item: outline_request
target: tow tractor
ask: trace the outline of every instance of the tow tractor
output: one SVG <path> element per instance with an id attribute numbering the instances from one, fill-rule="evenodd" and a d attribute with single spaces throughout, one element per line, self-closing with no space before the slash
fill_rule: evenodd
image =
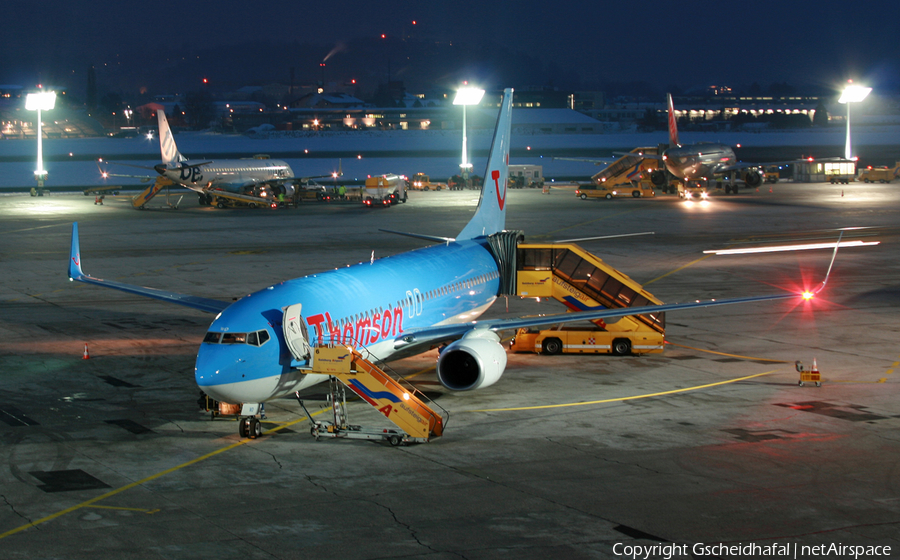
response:
<path id="1" fill-rule="evenodd" d="M 686 181 L 683 185 L 679 187 L 678 192 L 679 197 L 688 200 L 707 200 L 709 197 L 709 188 L 700 181 Z"/>
<path id="2" fill-rule="evenodd" d="M 437 182 L 431 181 L 430 177 L 422 173 L 415 173 L 409 183 L 410 189 L 427 191 L 431 189 L 438 191 L 448 187 L 447 183 Z"/>

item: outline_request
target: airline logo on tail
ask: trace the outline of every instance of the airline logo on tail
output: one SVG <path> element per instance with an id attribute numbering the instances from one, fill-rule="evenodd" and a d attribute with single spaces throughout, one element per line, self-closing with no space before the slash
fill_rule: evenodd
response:
<path id="1" fill-rule="evenodd" d="M 668 100 L 668 122 L 670 141 L 670 147 L 676 147 L 680 146 L 674 110 L 673 101 L 671 94 L 667 94 Z"/>
<path id="2" fill-rule="evenodd" d="M 501 198 L 499 182 L 500 172 L 499 170 L 492 170 L 491 175 L 493 181 L 494 181 L 496 190 L 496 194 L 500 210 L 504 209 L 507 192 L 507 185 L 503 185 L 503 193 Z"/>
<path id="3" fill-rule="evenodd" d="M 158 124 L 160 139 L 160 143 L 162 162 L 167 165 L 187 160 L 178 151 L 174 139 L 163 110 L 159 109 L 157 112 L 158 118 Z"/>
<path id="4" fill-rule="evenodd" d="M 476 213 L 459 234 L 456 240 L 469 239 L 490 235 L 504 230 L 505 224 L 505 204 L 506 200 L 511 127 L 511 115 L 513 91 L 511 88 L 505 90 L 496 127 L 494 133 L 483 186 Z M 498 204 L 493 203 L 495 197 Z"/>

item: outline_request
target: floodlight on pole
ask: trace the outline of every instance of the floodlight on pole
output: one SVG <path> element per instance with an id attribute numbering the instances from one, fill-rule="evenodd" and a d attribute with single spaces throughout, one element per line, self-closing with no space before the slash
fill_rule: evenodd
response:
<path id="1" fill-rule="evenodd" d="M 37 168 L 34 173 L 38 184 L 38 188 L 42 188 L 48 172 L 43 168 L 42 145 L 42 121 L 41 110 L 52 110 L 55 105 L 56 93 L 52 91 L 42 91 L 37 93 L 30 93 L 26 95 L 26 110 L 35 110 L 37 121 Z"/>
<path id="2" fill-rule="evenodd" d="M 845 159 L 849 160 L 852 159 L 851 144 L 850 119 L 850 104 L 856 102 L 861 102 L 867 97 L 873 88 L 855 85 L 848 85 L 842 92 L 842 94 L 838 101 L 840 103 L 846 104 L 847 108 L 846 140 L 845 147 Z"/>
<path id="3" fill-rule="evenodd" d="M 460 165 L 462 172 L 463 179 L 468 181 L 468 175 L 471 168 L 472 164 L 468 162 L 467 150 L 466 113 L 466 106 L 479 104 L 484 95 L 485 91 L 474 87 L 464 86 L 459 89 L 453 101 L 453 105 L 463 105 L 462 138 L 462 161 Z"/>

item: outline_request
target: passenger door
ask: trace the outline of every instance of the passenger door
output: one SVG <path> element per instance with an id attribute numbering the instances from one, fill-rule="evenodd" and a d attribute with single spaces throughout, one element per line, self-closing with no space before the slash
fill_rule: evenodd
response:
<path id="1" fill-rule="evenodd" d="M 285 308 L 283 319 L 283 330 L 286 343 L 291 353 L 296 360 L 301 361 L 309 360 L 311 355 L 311 351 L 306 323 L 301 314 L 302 308 L 302 304 L 295 304 Z"/>

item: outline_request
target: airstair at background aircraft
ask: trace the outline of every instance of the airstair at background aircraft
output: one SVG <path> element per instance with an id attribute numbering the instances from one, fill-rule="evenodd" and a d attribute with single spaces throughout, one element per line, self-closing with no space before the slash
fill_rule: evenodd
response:
<path id="1" fill-rule="evenodd" d="M 146 204 L 156 196 L 162 188 L 172 186 L 175 184 L 171 181 L 163 177 L 158 177 L 155 182 L 140 193 L 132 198 L 132 204 L 135 209 L 144 209 Z"/>
<path id="2" fill-rule="evenodd" d="M 612 186 L 622 184 L 629 184 L 635 181 L 639 181 L 642 173 L 648 173 L 655 186 L 662 186 L 666 179 L 664 172 L 659 169 L 660 165 L 659 160 L 646 158 L 645 155 L 658 155 L 665 149 L 665 145 L 658 147 L 639 147 L 624 155 L 591 177 L 591 184 Z"/>

